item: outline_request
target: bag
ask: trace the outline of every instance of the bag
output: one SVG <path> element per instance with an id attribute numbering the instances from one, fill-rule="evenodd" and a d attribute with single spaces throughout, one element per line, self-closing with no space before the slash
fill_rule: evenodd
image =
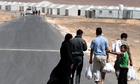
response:
<path id="1" fill-rule="evenodd" d="M 127 75 L 127 80 L 132 80 L 136 79 L 136 74 L 132 66 L 130 67 L 129 67 Z"/>
<path id="2" fill-rule="evenodd" d="M 109 73 L 111 73 L 114 69 L 112 65 L 110 64 L 112 63 L 106 63 L 106 65 L 104 67 L 102 72 Z"/>
<path id="3" fill-rule="evenodd" d="M 91 78 L 92 80 L 92 69 L 93 71 L 91 63 L 87 68 L 86 66 L 86 70 L 85 77 L 90 80 Z"/>
<path id="4" fill-rule="evenodd" d="M 116 42 L 112 44 L 112 51 L 115 52 L 120 52 L 120 46 L 122 45 L 121 40 L 116 40 Z"/>

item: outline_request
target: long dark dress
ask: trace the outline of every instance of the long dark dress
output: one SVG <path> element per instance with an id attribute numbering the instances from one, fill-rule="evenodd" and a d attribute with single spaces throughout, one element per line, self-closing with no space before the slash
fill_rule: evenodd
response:
<path id="1" fill-rule="evenodd" d="M 69 84 L 69 81 L 71 73 L 71 67 L 70 67 L 73 62 L 72 56 L 70 48 L 70 42 L 66 41 L 64 41 L 61 46 L 60 50 L 60 54 L 61 58 L 58 64 L 53 70 L 50 76 L 50 78 L 48 82 L 46 83 L 49 84 Z"/>

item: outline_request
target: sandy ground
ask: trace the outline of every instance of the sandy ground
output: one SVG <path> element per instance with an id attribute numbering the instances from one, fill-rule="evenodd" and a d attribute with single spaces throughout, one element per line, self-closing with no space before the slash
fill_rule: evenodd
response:
<path id="1" fill-rule="evenodd" d="M 0 10 L 0 24 L 8 21 L 14 18 L 16 18 L 16 15 L 10 14 L 12 13 L 7 14 L 7 12 L 3 11 Z"/>
<path id="2" fill-rule="evenodd" d="M 112 44 L 115 40 L 120 38 L 120 34 L 124 32 L 126 32 L 128 35 L 128 41 L 130 45 L 132 55 L 133 59 L 133 66 L 135 70 L 137 75 L 137 79 L 139 80 L 140 78 L 140 62 L 139 64 L 140 58 L 139 56 L 140 54 L 139 50 L 140 46 L 140 27 L 140 21 L 138 20 L 127 20 L 109 19 L 93 19 L 82 17 L 74 17 L 56 16 L 48 16 L 47 15 L 46 20 L 50 22 L 61 31 L 62 35 L 65 35 L 67 33 L 72 33 L 74 37 L 75 35 L 76 30 L 81 29 L 84 31 L 83 40 L 84 38 L 87 42 L 88 46 L 88 50 L 86 52 L 89 56 L 89 52 L 90 48 L 89 47 L 92 40 L 95 36 L 95 31 L 97 27 L 101 27 L 103 30 L 103 36 L 107 38 L 109 42 L 110 50 L 112 45 Z M 116 56 L 114 55 L 110 55 L 110 61 L 113 65 L 116 58 Z M 129 81 L 129 84 L 140 84 L 140 81 L 133 81 Z"/>

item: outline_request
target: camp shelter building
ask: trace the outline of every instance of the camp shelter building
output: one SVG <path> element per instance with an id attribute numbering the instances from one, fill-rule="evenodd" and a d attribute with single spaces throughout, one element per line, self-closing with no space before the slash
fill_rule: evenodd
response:
<path id="1" fill-rule="evenodd" d="M 78 16 L 78 9 L 77 5 L 71 5 L 65 9 L 65 15 L 68 16 Z"/>
<path id="2" fill-rule="evenodd" d="M 60 5 L 57 7 L 58 15 L 65 15 L 65 9 L 69 6 L 67 5 L 64 4 Z"/>

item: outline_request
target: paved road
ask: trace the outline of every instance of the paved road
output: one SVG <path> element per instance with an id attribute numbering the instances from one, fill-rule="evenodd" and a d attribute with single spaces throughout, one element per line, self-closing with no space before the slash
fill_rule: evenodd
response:
<path id="1" fill-rule="evenodd" d="M 46 82 L 49 78 L 49 76 L 53 68 L 56 66 L 60 59 L 59 50 L 61 43 L 63 40 L 63 38 L 59 32 L 59 31 L 54 28 L 48 23 L 46 23 L 44 18 L 39 16 L 26 16 L 24 17 L 18 17 L 18 18 L 0 25 L 0 84 L 46 84 Z M 109 74 L 108 76 L 105 84 L 117 84 L 116 79 L 114 74 Z M 84 75 L 85 71 L 85 67 L 84 66 L 82 75 L 81 84 L 94 84 L 93 80 L 89 80 L 85 79 Z M 88 65 L 88 58 L 86 55 L 85 60 L 85 66 Z"/>

